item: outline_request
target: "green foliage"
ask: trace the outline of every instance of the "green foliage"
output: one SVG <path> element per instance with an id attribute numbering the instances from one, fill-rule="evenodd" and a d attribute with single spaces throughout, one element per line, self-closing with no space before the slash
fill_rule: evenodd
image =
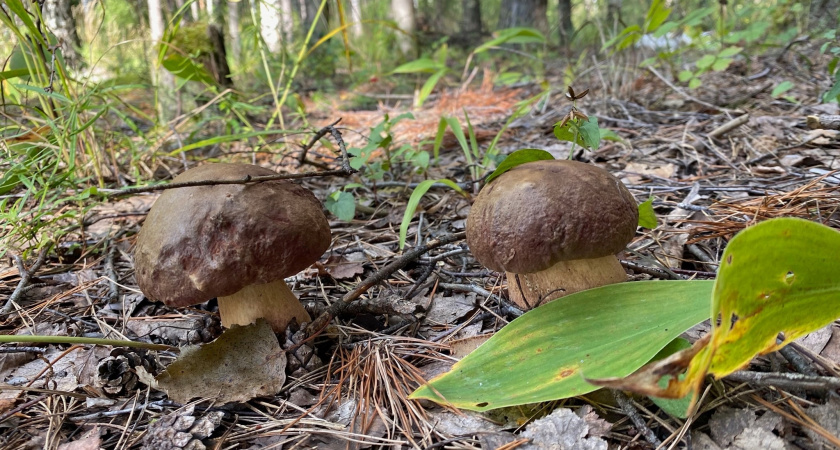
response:
<path id="1" fill-rule="evenodd" d="M 550 153 L 544 150 L 536 149 L 520 149 L 509 154 L 497 167 L 495 171 L 486 178 L 485 183 L 489 184 L 491 182 L 497 177 L 515 167 L 523 163 L 541 160 L 553 160 L 554 158 Z"/>
<path id="2" fill-rule="evenodd" d="M 598 384 L 666 398 L 680 398 L 691 392 L 695 398 L 707 373 L 722 377 L 746 365 L 755 355 L 768 353 L 840 317 L 840 280 L 837 276 L 840 263 L 840 232 L 820 224 L 796 218 L 772 219 L 743 230 L 730 241 L 724 253 L 716 281 L 637 282 L 616 284 L 578 293 L 534 309 L 509 324 L 478 349 L 454 365 L 452 369 L 417 389 L 411 396 L 467 409 L 478 410 L 570 397 L 596 389 L 582 377 Z M 638 361 L 650 359 L 685 328 L 710 317 L 715 318 L 710 338 L 659 363 L 654 362 L 628 378 L 618 379 L 633 371 Z M 679 376 L 672 370 L 690 358 L 687 374 L 663 387 L 662 376 Z M 677 416 L 689 409 L 677 401 L 668 405 Z M 784 333 L 784 342 L 777 343 L 778 333 Z"/>
<path id="3" fill-rule="evenodd" d="M 424 180 L 415 188 L 411 195 L 407 204 L 403 219 L 401 223 L 399 234 L 399 247 L 403 248 L 406 240 L 408 227 L 412 218 L 415 213 L 420 201 L 427 191 L 436 183 L 441 183 L 446 185 L 462 195 L 467 195 L 455 182 L 447 179 L 440 179 L 438 180 Z"/>
<path id="4" fill-rule="evenodd" d="M 464 409 L 479 411 L 582 395 L 597 389 L 583 378 L 608 377 L 631 373 L 647 362 L 671 341 L 693 325 L 709 317 L 708 301 L 714 284 L 709 281 L 643 281 L 610 285 L 573 294 L 546 304 L 526 313 L 501 329 L 493 337 L 453 366 L 451 370 L 431 380 L 411 394 L 410 398 L 422 398 Z"/>
<path id="5" fill-rule="evenodd" d="M 838 62 L 840 62 L 840 45 L 836 40 L 836 30 L 831 30 L 824 33 L 822 37 L 829 40 L 821 46 L 821 53 L 827 53 L 833 56 L 828 65 L 828 73 L 833 81 L 831 88 L 823 95 L 822 99 L 825 103 L 832 101 L 840 103 L 840 70 L 838 70 Z"/>
<path id="6" fill-rule="evenodd" d="M 650 196 L 646 201 L 638 205 L 639 213 L 639 226 L 646 228 L 653 229 L 657 227 L 658 223 L 655 212 L 653 208 L 653 196 Z"/>

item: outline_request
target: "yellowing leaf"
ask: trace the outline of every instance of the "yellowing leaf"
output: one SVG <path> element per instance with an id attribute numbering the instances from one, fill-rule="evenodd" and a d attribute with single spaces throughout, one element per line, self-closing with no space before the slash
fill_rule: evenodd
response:
<path id="1" fill-rule="evenodd" d="M 631 376 L 623 379 L 589 380 L 599 385 L 630 390 L 648 395 L 670 398 L 678 398 L 693 390 L 695 400 L 706 373 L 721 378 L 747 365 L 755 356 L 777 350 L 793 340 L 830 323 L 840 316 L 840 232 L 817 223 L 795 218 L 780 218 L 766 221 L 742 231 L 731 240 L 724 253 L 713 292 L 711 316 L 720 319 L 720 325 L 713 321 L 712 332 L 690 349 L 677 353 L 666 359 L 650 364 Z M 673 375 L 688 366 L 684 380 L 673 380 L 667 388 L 661 389 L 656 384 L 663 375 Z M 778 333 L 784 333 L 785 341 L 777 343 Z"/>

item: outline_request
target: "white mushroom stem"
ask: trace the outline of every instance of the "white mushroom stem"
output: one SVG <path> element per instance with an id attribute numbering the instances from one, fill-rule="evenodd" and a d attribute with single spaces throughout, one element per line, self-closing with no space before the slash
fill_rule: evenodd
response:
<path id="1" fill-rule="evenodd" d="M 311 318 L 305 309 L 284 281 L 281 279 L 270 283 L 254 285 L 250 285 L 231 295 L 218 298 L 218 302 L 222 325 L 229 328 L 233 325 L 244 325 L 255 323 L 257 319 L 261 318 L 265 319 L 276 333 L 283 332 L 292 320 L 296 319 L 297 323 L 310 322 Z"/>
<path id="2" fill-rule="evenodd" d="M 524 310 L 529 310 L 553 300 L 576 292 L 601 286 L 626 281 L 626 274 L 617 258 L 613 254 L 601 258 L 561 261 L 543 271 L 526 274 L 506 273 L 508 282 L 508 292 L 511 300 Z"/>

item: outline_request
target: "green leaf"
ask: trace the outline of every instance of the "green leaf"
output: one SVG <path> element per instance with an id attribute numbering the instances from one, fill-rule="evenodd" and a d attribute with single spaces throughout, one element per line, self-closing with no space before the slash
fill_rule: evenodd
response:
<path id="1" fill-rule="evenodd" d="M 757 355 L 778 349 L 776 338 L 781 331 L 785 336 L 785 344 L 840 318 L 840 232 L 818 223 L 796 218 L 780 218 L 762 222 L 739 233 L 730 241 L 723 254 L 714 290 L 712 310 L 717 318 L 719 314 L 726 324 L 737 318 L 731 326 L 717 327 L 713 332 L 712 344 L 714 355 L 710 371 L 720 377 L 737 370 Z"/>
<path id="2" fill-rule="evenodd" d="M 472 165 L 473 161 L 472 154 L 471 152 L 461 125 L 457 118 L 453 117 L 446 117 L 446 121 L 452 131 L 462 150 L 465 156 L 468 165 Z"/>
<path id="3" fill-rule="evenodd" d="M 840 80 L 835 80 L 834 84 L 829 90 L 829 91 L 824 94 L 823 99 L 825 102 L 834 101 L 840 102 Z M 837 72 L 840 74 L 840 71 Z"/>
<path id="4" fill-rule="evenodd" d="M 394 69 L 391 73 L 413 73 L 424 72 L 433 73 L 446 68 L 436 61 L 428 58 L 422 58 L 403 64 Z"/>
<path id="5" fill-rule="evenodd" d="M 646 201 L 638 205 L 639 215 L 638 225 L 645 228 L 651 229 L 655 229 L 658 225 L 658 223 L 656 215 L 652 205 L 654 198 L 652 195 Z"/>
<path id="6" fill-rule="evenodd" d="M 730 65 L 733 60 L 730 58 L 725 58 L 721 59 L 717 59 L 712 66 L 712 70 L 717 71 L 719 72 L 724 70 Z"/>
<path id="7" fill-rule="evenodd" d="M 702 83 L 700 79 L 695 77 L 696 78 L 692 78 L 689 82 L 689 88 L 691 89 L 695 89 L 701 86 Z"/>
<path id="8" fill-rule="evenodd" d="M 718 54 L 718 58 L 730 58 L 735 55 L 739 53 L 743 50 L 741 47 L 728 47 L 724 49 Z"/>
<path id="9" fill-rule="evenodd" d="M 497 37 L 486 42 L 475 49 L 473 54 L 481 53 L 491 48 L 507 43 L 515 44 L 538 43 L 545 43 L 546 40 L 543 34 L 536 29 L 530 28 L 517 27 L 500 30 L 496 32 Z"/>
<path id="10" fill-rule="evenodd" d="M 683 82 L 687 82 L 688 81 L 694 77 L 694 73 L 692 71 L 686 70 L 682 70 L 684 71 L 679 72 L 678 77 L 679 81 Z"/>
<path id="11" fill-rule="evenodd" d="M 341 220 L 345 221 L 349 221 L 353 219 L 355 215 L 355 199 L 352 193 L 341 191 L 335 191 L 328 196 L 325 202 L 326 209 Z"/>
<path id="12" fill-rule="evenodd" d="M 555 159 L 550 153 L 544 150 L 536 149 L 520 149 L 509 154 L 498 166 L 493 173 L 488 176 L 485 183 L 488 184 L 496 178 L 506 172 L 519 165 L 529 162 L 541 160 L 551 160 Z"/>
<path id="13" fill-rule="evenodd" d="M 702 70 L 706 70 L 710 68 L 714 64 L 716 59 L 715 55 L 707 54 L 702 57 L 695 63 L 698 68 Z"/>
<path id="14" fill-rule="evenodd" d="M 600 134 L 601 140 L 606 140 L 616 142 L 624 142 L 623 138 L 621 138 L 618 134 L 611 130 L 606 128 L 600 128 Z"/>
<path id="15" fill-rule="evenodd" d="M 449 71 L 445 68 L 435 73 L 428 78 L 422 87 L 418 95 L 417 104 L 418 107 L 422 105 L 431 93 L 436 85 L 440 79 L 442 77 Z"/>
<path id="16" fill-rule="evenodd" d="M 771 97 L 777 98 L 795 86 L 792 82 L 786 80 L 780 83 L 775 87 L 771 93 Z"/>
<path id="17" fill-rule="evenodd" d="M 666 8 L 664 0 L 654 0 L 651 5 L 646 15 L 645 26 L 645 31 L 650 32 L 654 31 L 667 19 L 671 12 L 671 8 Z"/>
<path id="18" fill-rule="evenodd" d="M 163 67 L 168 71 L 177 77 L 183 80 L 195 81 L 199 81 L 209 85 L 214 85 L 215 81 L 212 76 L 202 64 L 197 63 L 190 58 L 170 51 L 162 61 Z"/>
<path id="19" fill-rule="evenodd" d="M 561 127 L 559 123 L 555 125 L 554 132 L 556 139 L 563 141 L 572 142 L 585 148 L 587 147 L 580 132 L 580 127 L 575 120 L 569 120 L 566 124 Z"/>
<path id="20" fill-rule="evenodd" d="M 445 184 L 461 194 L 465 195 L 464 191 L 453 181 L 446 179 L 440 179 L 438 180 L 425 180 L 419 183 L 412 193 L 407 204 L 403 219 L 400 226 L 399 241 L 399 248 L 403 250 L 407 234 L 408 227 L 412 219 L 421 199 L 434 183 L 441 183 Z"/>
<path id="21" fill-rule="evenodd" d="M 16 69 L 4 71 L 0 72 L 0 81 L 15 78 L 22 77 L 30 75 L 29 69 L 23 68 L 21 69 Z"/>
<path id="22" fill-rule="evenodd" d="M 671 31 L 679 27 L 681 23 L 673 21 L 668 22 L 664 23 L 653 32 L 653 37 L 657 38 L 661 38 L 667 34 Z"/>
<path id="23" fill-rule="evenodd" d="M 445 135 L 445 131 L 447 126 L 447 121 L 445 117 L 441 117 L 439 121 L 437 132 L 435 138 L 433 149 L 434 159 L 438 160 L 439 156 L 439 152 L 443 139 Z"/>
<path id="24" fill-rule="evenodd" d="M 478 411 L 578 396 L 598 389 L 582 378 L 613 377 L 631 373 L 647 362 L 671 341 L 693 325 L 709 318 L 709 302 L 713 281 L 642 281 L 609 285 L 573 294 L 530 311 L 506 326 L 476 350 L 454 365 L 450 371 L 435 378 L 417 389 L 409 398 L 427 399 L 465 409 Z"/>
<path id="25" fill-rule="evenodd" d="M 587 121 L 583 122 L 580 127 L 580 135 L 586 148 L 590 150 L 597 150 L 600 145 L 601 135 L 598 125 L 597 118 L 593 116 L 590 116 Z"/>

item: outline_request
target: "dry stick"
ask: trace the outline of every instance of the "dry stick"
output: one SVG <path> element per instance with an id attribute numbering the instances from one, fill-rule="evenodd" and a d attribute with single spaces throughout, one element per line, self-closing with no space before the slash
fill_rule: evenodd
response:
<path id="1" fill-rule="evenodd" d="M 737 117 L 720 126 L 708 134 L 708 138 L 716 138 L 720 137 L 724 135 L 730 131 L 746 123 L 749 121 L 749 114 L 744 114 Z"/>
<path id="2" fill-rule="evenodd" d="M 316 142 L 317 142 L 329 132 L 329 128 L 333 128 L 341 121 L 341 117 L 329 125 L 318 130 L 313 137 L 308 145 L 303 146 L 300 156 L 298 157 L 298 161 L 300 164 L 304 164 L 307 153 L 310 148 L 314 146 Z"/>
<path id="3" fill-rule="evenodd" d="M 38 271 L 45 262 L 51 245 L 45 245 L 41 249 L 37 259 L 27 271 L 23 262 L 19 256 L 15 255 L 12 256 L 19 271 L 20 280 L 17 286 L 4 305 L 0 310 L 0 314 L 8 314 L 25 291 L 26 286 L 30 281 L 33 274 Z"/>
<path id="4" fill-rule="evenodd" d="M 647 425 L 637 410 L 633 405 L 630 399 L 622 392 L 618 390 L 613 390 L 613 395 L 621 409 L 632 421 L 638 432 L 642 434 L 645 440 L 656 447 L 661 446 L 661 441 Z"/>
<path id="5" fill-rule="evenodd" d="M 259 176 L 254 177 L 250 176 L 234 180 L 199 180 L 187 182 L 183 182 L 171 183 L 160 185 L 130 188 L 107 193 L 105 196 L 111 198 L 170 189 L 188 187 L 218 185 L 239 184 L 254 183 L 277 180 L 310 178 L 315 177 L 338 176 L 348 176 L 358 172 L 350 166 L 349 159 L 344 142 L 339 131 L 332 125 L 327 125 L 317 133 L 331 133 L 333 137 L 337 140 L 341 153 L 341 168 L 339 169 L 308 173 L 282 174 Z"/>
<path id="6" fill-rule="evenodd" d="M 834 377 L 805 375 L 798 373 L 785 373 L 742 371 L 738 371 L 724 377 L 727 380 L 749 383 L 762 386 L 774 387 L 786 390 L 796 390 L 800 389 L 804 390 L 821 392 L 831 390 L 840 389 L 840 378 Z"/>
<path id="7" fill-rule="evenodd" d="M 307 335 L 311 336 L 320 330 L 325 328 L 328 322 L 347 308 L 349 304 L 358 298 L 373 286 L 383 281 L 395 272 L 418 258 L 423 254 L 429 251 L 442 246 L 465 238 L 466 232 L 460 232 L 437 239 L 407 251 L 404 255 L 393 261 L 381 269 L 364 280 L 352 290 L 343 296 L 342 300 L 331 305 L 319 316 L 309 324 L 306 330 Z"/>
<path id="8" fill-rule="evenodd" d="M 734 110 L 714 105 L 696 98 L 688 94 L 673 84 L 657 71 L 654 67 L 648 66 L 647 69 L 667 85 L 675 92 L 684 98 L 691 101 L 711 109 L 724 112 L 731 113 L 743 114 L 743 111 L 739 110 Z"/>

